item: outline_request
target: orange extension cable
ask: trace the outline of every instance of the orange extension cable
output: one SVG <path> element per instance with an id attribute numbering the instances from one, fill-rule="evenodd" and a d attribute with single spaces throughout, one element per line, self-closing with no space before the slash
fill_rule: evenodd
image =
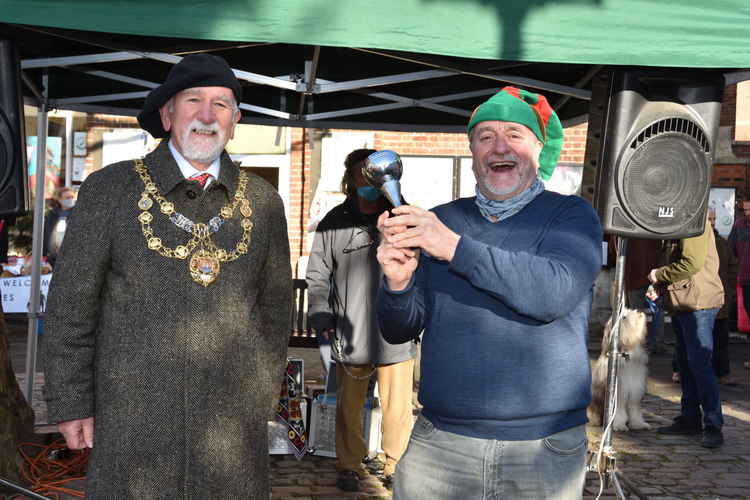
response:
<path id="1" fill-rule="evenodd" d="M 84 479 L 86 472 L 89 457 L 90 449 L 86 449 L 78 451 L 68 449 L 63 439 L 59 439 L 46 446 L 33 443 L 21 443 L 18 448 L 24 462 L 21 468 L 21 473 L 30 484 L 29 489 L 41 495 L 45 495 L 55 499 L 59 499 L 59 493 L 84 499 L 84 492 L 65 486 L 70 482 Z M 63 454 L 67 455 L 58 459 L 49 458 L 57 454 Z M 33 449 L 40 450 L 32 457 Z"/>

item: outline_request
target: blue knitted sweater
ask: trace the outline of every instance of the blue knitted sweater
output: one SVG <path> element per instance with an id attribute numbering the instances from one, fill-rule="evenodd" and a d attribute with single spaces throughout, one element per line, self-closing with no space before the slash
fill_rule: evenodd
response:
<path id="1" fill-rule="evenodd" d="M 600 269 L 602 232 L 596 213 L 584 199 L 545 191 L 513 217 L 493 224 L 481 216 L 472 197 L 461 199 L 433 209 L 442 222 L 461 237 L 451 263 L 437 260 L 423 254 L 411 283 L 402 291 L 391 291 L 384 282 L 379 291 L 377 308 L 381 331 L 388 342 L 401 343 L 417 337 L 424 328 L 419 399 L 424 408 L 423 413 L 437 428 L 467 436 L 506 440 L 538 439 L 586 422 L 585 410 L 590 401 L 590 372 L 586 341 L 594 281 Z"/>

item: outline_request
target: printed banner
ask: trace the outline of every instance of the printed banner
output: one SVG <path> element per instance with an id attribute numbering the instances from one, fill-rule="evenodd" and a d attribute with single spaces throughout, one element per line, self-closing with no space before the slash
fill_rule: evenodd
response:
<path id="1" fill-rule="evenodd" d="M 0 291 L 2 294 L 2 307 L 4 313 L 27 313 L 29 310 L 29 299 L 31 287 L 31 276 L 15 276 L 17 277 L 0 278 Z M 40 291 L 41 291 L 40 303 L 41 311 L 45 310 L 49 285 L 52 274 L 41 275 Z"/>
<path id="2" fill-rule="evenodd" d="M 288 427 L 288 438 L 294 450 L 297 459 L 301 459 L 307 453 L 306 432 L 301 407 L 303 381 L 302 378 L 302 364 L 288 360 L 285 378 L 282 385 L 280 397 L 276 409 L 276 413 L 279 420 Z"/>

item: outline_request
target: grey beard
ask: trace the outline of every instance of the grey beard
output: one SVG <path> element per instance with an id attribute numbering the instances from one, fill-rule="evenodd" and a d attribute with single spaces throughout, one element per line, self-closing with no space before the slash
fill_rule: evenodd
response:
<path id="1" fill-rule="evenodd" d="M 486 178 L 483 178 L 480 184 L 488 191 L 494 195 L 499 196 L 504 196 L 509 194 L 517 190 L 520 184 L 520 180 L 517 184 L 507 188 L 496 188 L 490 183 L 486 181 Z"/>
<path id="2" fill-rule="evenodd" d="M 215 140 L 207 147 L 202 146 L 197 142 L 191 142 L 189 139 L 190 131 L 193 127 L 191 126 L 186 129 L 183 135 L 183 149 L 182 154 L 185 159 L 202 163 L 211 163 L 220 156 L 224 148 L 225 140 L 224 133 L 217 127 L 204 127 L 216 132 Z"/>

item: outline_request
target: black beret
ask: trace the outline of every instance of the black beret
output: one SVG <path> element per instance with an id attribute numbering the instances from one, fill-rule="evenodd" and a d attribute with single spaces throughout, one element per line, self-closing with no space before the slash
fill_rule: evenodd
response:
<path id="1" fill-rule="evenodd" d="M 232 90 L 238 103 L 241 101 L 242 87 L 224 58 L 208 54 L 192 54 L 185 57 L 171 69 L 165 82 L 160 86 L 152 90 L 146 98 L 143 108 L 138 117 L 138 121 L 141 127 L 156 138 L 168 137 L 169 133 L 164 130 L 158 110 L 173 96 L 179 92 L 188 88 L 216 86 L 226 87 Z"/>

